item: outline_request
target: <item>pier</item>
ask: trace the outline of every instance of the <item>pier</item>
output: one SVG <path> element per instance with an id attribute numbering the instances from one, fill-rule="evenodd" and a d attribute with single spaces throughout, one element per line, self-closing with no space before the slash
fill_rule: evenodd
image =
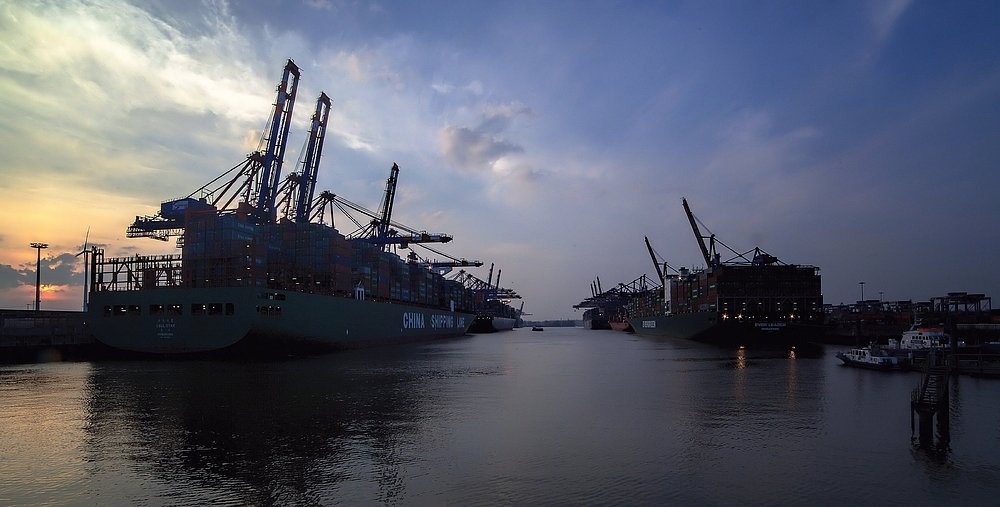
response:
<path id="1" fill-rule="evenodd" d="M 916 432 L 919 445 L 926 449 L 947 450 L 950 440 L 950 401 L 949 397 L 950 383 L 949 371 L 953 369 L 945 365 L 948 360 L 932 352 L 926 359 L 920 383 L 913 391 L 911 397 L 911 436 Z M 935 441 L 935 419 L 937 423 L 937 438 Z"/>

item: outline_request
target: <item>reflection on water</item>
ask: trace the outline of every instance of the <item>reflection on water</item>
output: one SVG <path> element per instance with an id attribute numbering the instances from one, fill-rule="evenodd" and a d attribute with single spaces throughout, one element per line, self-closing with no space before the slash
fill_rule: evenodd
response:
<path id="1" fill-rule="evenodd" d="M 404 485 L 400 478 L 400 447 L 413 440 L 424 405 L 432 396 L 427 390 L 437 372 L 396 365 L 375 355 L 360 353 L 335 358 L 310 358 L 271 363 L 201 362 L 122 363 L 96 366 L 88 380 L 88 460 L 105 463 L 123 453 L 138 466 L 128 468 L 139 476 L 164 484 L 195 484 L 198 491 L 208 490 L 239 504 L 278 504 L 318 502 L 335 491 L 326 486 L 375 479 L 376 498 L 383 503 L 399 496 Z"/>
<path id="2" fill-rule="evenodd" d="M 829 352 L 716 348 L 684 341 L 652 340 L 611 331 L 547 328 L 545 334 L 515 331 L 412 346 L 271 361 L 156 361 L 77 363 L 0 367 L 0 505 L 77 504 L 145 505 L 600 504 L 659 505 L 803 504 L 807 503 L 931 505 L 953 501 L 958 490 L 969 504 L 990 504 L 1000 491 L 999 381 L 961 378 L 952 383 L 952 450 L 941 460 L 915 450 L 909 440 L 909 396 L 918 376 L 842 368 Z"/>
<path id="3" fill-rule="evenodd" d="M 85 363 L 0 366 L 0 505 L 40 505 L 54 498 L 71 498 L 85 478 L 87 472 L 80 467 L 84 429 L 84 400 L 79 388 L 89 375 L 90 365 Z"/>

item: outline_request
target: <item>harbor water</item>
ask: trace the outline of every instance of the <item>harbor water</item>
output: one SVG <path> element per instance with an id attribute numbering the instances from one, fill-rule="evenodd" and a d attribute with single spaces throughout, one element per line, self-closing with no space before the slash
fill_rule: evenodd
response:
<path id="1" fill-rule="evenodd" d="M 911 437 L 910 393 L 921 378 L 918 373 L 866 371 L 841 366 L 833 354 L 844 347 L 828 346 L 817 352 L 723 349 L 686 341 L 649 339 L 614 331 L 550 327 L 539 333 L 527 329 L 403 346 L 268 361 L 174 360 L 67 362 L 0 366 L 0 505 L 616 505 L 995 505 L 1000 495 L 1000 380 L 957 377 L 950 383 L 950 441 L 945 452 L 918 449 Z"/>

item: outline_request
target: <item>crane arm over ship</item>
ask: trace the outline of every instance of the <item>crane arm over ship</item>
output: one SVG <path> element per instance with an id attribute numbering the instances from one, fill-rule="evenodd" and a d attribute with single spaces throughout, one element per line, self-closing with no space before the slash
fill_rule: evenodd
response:
<path id="1" fill-rule="evenodd" d="M 499 283 L 495 284 L 491 282 L 485 281 L 461 269 L 460 271 L 450 279 L 461 282 L 466 288 L 484 295 L 485 299 L 490 300 L 503 300 L 522 299 L 513 289 L 499 287 Z M 491 263 L 491 271 L 493 266 Z"/>
<path id="2" fill-rule="evenodd" d="M 691 211 L 686 199 L 682 198 L 682 204 L 705 260 L 708 267 L 717 267 L 721 265 L 758 265 L 785 264 L 776 257 L 766 252 L 758 247 L 741 253 L 715 237 L 717 236 L 710 231 L 709 236 L 703 236 L 698 226 L 698 221 Z M 732 253 L 733 257 L 725 261 L 721 261 L 721 255 L 717 252 L 716 244 L 720 244 Z M 704 240 L 709 238 L 709 243 L 706 247 Z"/>
<path id="3" fill-rule="evenodd" d="M 409 262 L 422 266 L 435 271 L 442 275 L 449 272 L 456 267 L 479 267 L 483 265 L 483 261 L 475 260 L 470 261 L 464 258 L 458 258 L 432 248 L 424 244 L 417 244 L 422 248 L 449 259 L 449 261 L 444 261 L 421 259 L 412 248 L 407 258 Z"/>
<path id="4" fill-rule="evenodd" d="M 661 284 L 664 282 L 664 273 L 657 259 L 648 237 L 644 236 L 644 240 L 649 254 L 652 260 L 657 274 Z"/>
<path id="5" fill-rule="evenodd" d="M 328 191 L 323 192 L 313 201 L 311 218 L 315 221 L 323 222 L 328 211 L 332 220 L 334 207 L 354 223 L 357 229 L 346 236 L 351 239 L 361 239 L 377 245 L 398 245 L 405 248 L 410 244 L 427 243 L 448 243 L 454 238 L 450 235 L 442 233 L 430 233 L 401 224 L 391 219 L 396 183 L 398 178 L 399 166 L 394 163 L 391 169 L 382 204 L 381 209 L 377 212 Z M 368 217 L 365 223 L 355 217 L 355 213 Z"/>
<path id="6" fill-rule="evenodd" d="M 717 264 L 719 257 L 715 250 L 715 237 L 712 233 L 708 238 L 710 242 L 708 247 L 705 243 L 705 237 L 701 233 L 695 218 L 691 211 L 686 198 L 682 198 L 683 207 L 691 226 L 702 254 L 704 260 L 707 266 L 713 266 Z"/>
<path id="7" fill-rule="evenodd" d="M 164 202 L 157 214 L 150 216 L 137 216 L 126 232 L 126 237 L 147 237 L 165 241 L 171 236 L 183 236 L 185 217 L 190 212 L 215 212 L 228 209 L 238 197 L 261 223 L 273 222 L 275 218 L 275 203 L 280 175 L 300 74 L 298 66 L 289 58 L 284 68 L 282 79 L 277 88 L 277 94 L 271 117 L 258 145 L 258 150 L 248 154 L 245 161 L 235 166 L 185 197 Z M 223 179 L 235 172 L 234 176 L 227 180 Z"/>

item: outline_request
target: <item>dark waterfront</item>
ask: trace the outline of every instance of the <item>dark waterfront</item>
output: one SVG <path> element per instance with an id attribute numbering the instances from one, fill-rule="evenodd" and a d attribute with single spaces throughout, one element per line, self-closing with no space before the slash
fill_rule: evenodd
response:
<path id="1" fill-rule="evenodd" d="M 542 333 L 526 329 L 416 345 L 256 363 L 217 361 L 113 361 L 0 366 L 0 505 L 370 505 L 374 504 L 463 505 L 491 504 L 762 505 L 995 505 L 1000 491 L 1000 380 L 961 377 L 951 385 L 951 451 L 940 457 L 913 447 L 910 428 L 909 395 L 920 379 L 917 373 L 884 373 L 841 367 L 831 347 L 812 357 L 776 352 L 724 350 L 684 341 L 657 341 L 615 332 L 549 327 Z"/>

